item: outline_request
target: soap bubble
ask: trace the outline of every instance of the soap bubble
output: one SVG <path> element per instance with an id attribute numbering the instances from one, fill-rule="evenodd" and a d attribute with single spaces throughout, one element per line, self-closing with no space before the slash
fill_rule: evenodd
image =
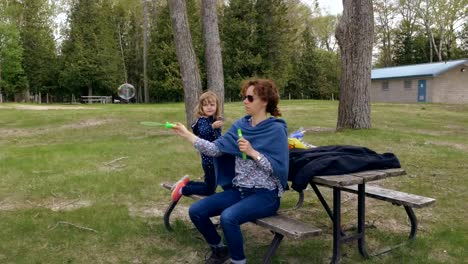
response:
<path id="1" fill-rule="evenodd" d="M 118 96 L 123 99 L 125 100 L 129 100 L 135 96 L 136 92 L 136 91 L 133 85 L 127 83 L 123 83 L 118 89 Z"/>

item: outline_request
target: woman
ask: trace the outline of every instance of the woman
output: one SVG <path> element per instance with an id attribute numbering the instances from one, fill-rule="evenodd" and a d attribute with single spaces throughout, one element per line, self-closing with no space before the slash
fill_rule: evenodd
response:
<path id="1" fill-rule="evenodd" d="M 228 132 L 213 142 L 202 140 L 187 130 L 185 126 L 178 122 L 173 130 L 179 135 L 191 142 L 198 151 L 206 155 L 214 157 L 217 180 L 217 184 L 222 186 L 224 191 L 210 196 L 196 202 L 189 209 L 190 218 L 212 249 L 212 254 L 206 263 L 223 263 L 230 258 L 232 263 L 246 263 L 246 258 L 244 254 L 243 240 L 240 225 L 244 223 L 276 214 L 280 204 L 280 197 L 287 185 L 288 166 L 289 160 L 288 156 L 287 127 L 285 121 L 276 117 L 281 116 L 278 106 L 279 98 L 278 90 L 273 81 L 265 79 L 258 79 L 245 82 L 241 88 L 241 93 L 244 99 L 243 101 L 247 115 L 235 122 Z M 209 217 L 220 215 L 220 222 L 227 246 L 226 248 Z M 239 128 L 242 134 L 240 137 Z"/>

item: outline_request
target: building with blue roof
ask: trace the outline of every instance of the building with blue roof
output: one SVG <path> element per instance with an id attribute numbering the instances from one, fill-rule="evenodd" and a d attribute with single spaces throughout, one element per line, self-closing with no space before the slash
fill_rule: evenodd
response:
<path id="1" fill-rule="evenodd" d="M 377 102 L 390 102 L 409 103 L 422 102 L 445 103 L 468 103 L 468 59 L 460 59 L 451 61 L 421 64 L 373 69 L 371 73 L 371 100 Z"/>

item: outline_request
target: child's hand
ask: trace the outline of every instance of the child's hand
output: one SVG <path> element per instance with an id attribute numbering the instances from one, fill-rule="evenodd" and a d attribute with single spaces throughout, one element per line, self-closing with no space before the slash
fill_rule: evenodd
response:
<path id="1" fill-rule="evenodd" d="M 224 125 L 223 121 L 219 120 L 214 122 L 213 121 L 212 128 L 215 129 L 220 128 Z"/>

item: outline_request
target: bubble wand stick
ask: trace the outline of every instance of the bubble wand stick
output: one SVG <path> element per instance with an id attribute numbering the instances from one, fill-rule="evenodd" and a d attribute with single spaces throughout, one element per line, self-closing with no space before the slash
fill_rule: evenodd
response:
<path id="1" fill-rule="evenodd" d="M 153 122 L 148 121 L 144 122 L 140 122 L 140 124 L 148 126 L 163 126 L 165 128 L 169 129 L 175 127 L 176 125 L 172 123 L 167 122 L 163 124 L 164 123 Z"/>
<path id="2" fill-rule="evenodd" d="M 242 135 L 242 132 L 240 128 L 238 128 L 237 133 L 238 133 L 238 137 L 240 138 L 244 137 Z M 245 153 L 242 153 L 242 158 L 245 160 L 247 158 Z"/>

